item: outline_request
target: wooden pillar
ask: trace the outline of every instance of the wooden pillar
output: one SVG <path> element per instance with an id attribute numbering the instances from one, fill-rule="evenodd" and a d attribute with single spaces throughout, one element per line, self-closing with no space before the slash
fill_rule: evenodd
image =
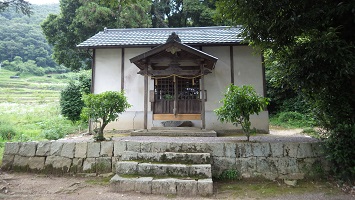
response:
<path id="1" fill-rule="evenodd" d="M 125 50 L 123 47 L 121 50 L 121 91 L 125 90 L 124 89 L 124 71 L 125 65 L 124 67 L 125 63 L 124 61 L 125 57 Z"/>
<path id="2" fill-rule="evenodd" d="M 200 65 L 201 75 L 201 84 L 200 82 L 201 88 L 201 117 L 202 123 L 201 128 L 204 129 L 206 128 L 205 117 L 205 94 L 204 77 L 204 66 L 203 61 Z"/>
<path id="3" fill-rule="evenodd" d="M 231 79 L 231 84 L 234 84 L 234 59 L 233 46 L 230 46 L 230 63 Z"/>
<path id="4" fill-rule="evenodd" d="M 174 85 L 174 104 L 173 113 L 176 119 L 178 112 L 177 114 L 178 110 L 178 89 L 177 76 L 174 75 L 173 77 Z"/>
<path id="5" fill-rule="evenodd" d="M 145 70 L 144 77 L 144 129 L 147 129 L 148 107 L 148 65 Z"/>

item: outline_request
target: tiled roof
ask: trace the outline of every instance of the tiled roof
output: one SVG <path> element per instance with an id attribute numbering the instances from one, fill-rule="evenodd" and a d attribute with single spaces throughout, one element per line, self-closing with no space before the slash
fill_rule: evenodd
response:
<path id="1" fill-rule="evenodd" d="M 171 33 L 174 32 L 178 35 L 182 43 L 190 45 L 199 45 L 232 44 L 238 44 L 244 39 L 238 35 L 241 33 L 241 27 L 235 27 L 217 26 L 215 27 L 202 27 L 180 28 L 145 28 L 123 29 L 107 29 L 98 33 L 84 42 L 80 43 L 77 47 L 82 48 L 118 47 L 141 46 L 155 46 L 164 44 Z"/>

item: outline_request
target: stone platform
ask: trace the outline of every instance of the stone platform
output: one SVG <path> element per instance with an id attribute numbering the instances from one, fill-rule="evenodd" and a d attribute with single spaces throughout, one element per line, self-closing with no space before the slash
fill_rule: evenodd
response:
<path id="1" fill-rule="evenodd" d="M 160 191 L 153 192 L 153 185 L 160 184 L 175 188 L 174 194 L 179 194 L 184 186 L 179 182 L 184 182 L 194 188 L 198 188 L 199 183 L 211 182 L 213 178 L 218 177 L 226 170 L 234 170 L 243 178 L 262 177 L 269 179 L 279 179 L 296 180 L 314 176 L 318 170 L 328 171 L 329 167 L 323 154 L 322 143 L 315 139 L 303 137 L 285 137 L 261 135 L 262 136 L 252 136 L 250 142 L 246 142 L 244 137 L 152 137 L 148 136 L 122 137 L 115 138 L 111 141 L 100 142 L 77 140 L 46 141 L 40 142 L 11 142 L 5 144 L 2 166 L 2 170 L 8 170 L 65 174 L 79 174 L 86 173 L 105 174 L 109 173 L 118 174 L 111 181 L 118 185 L 131 182 L 129 187 L 137 190 L 140 186 L 133 182 L 147 181 L 152 194 Z M 199 190 L 193 189 L 193 193 L 200 194 Z"/>
<path id="2" fill-rule="evenodd" d="M 129 134 L 132 136 L 158 136 L 177 137 L 217 137 L 217 135 L 216 131 L 212 130 L 207 130 L 198 128 L 188 127 L 153 127 L 152 129 L 148 130 L 139 130 L 133 131 Z"/>

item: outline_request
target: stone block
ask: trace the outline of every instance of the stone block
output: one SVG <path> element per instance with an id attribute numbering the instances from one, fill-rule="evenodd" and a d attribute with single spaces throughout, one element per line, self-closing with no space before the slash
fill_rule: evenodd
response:
<path id="1" fill-rule="evenodd" d="M 150 153 L 138 153 L 137 156 L 137 160 L 142 160 L 152 162 L 160 162 L 162 161 L 161 156 L 162 158 L 163 153 L 157 153 L 154 152 Z"/>
<path id="2" fill-rule="evenodd" d="M 236 151 L 237 147 L 235 143 L 225 143 L 225 156 L 231 158 L 236 158 Z"/>
<path id="3" fill-rule="evenodd" d="M 212 179 L 199 179 L 197 183 L 197 185 L 198 195 L 203 196 L 209 196 L 213 194 L 213 183 Z"/>
<path id="4" fill-rule="evenodd" d="M 86 142 L 79 142 L 81 143 L 76 143 L 75 152 L 75 157 L 78 158 L 86 158 L 87 156 L 87 151 L 88 143 Z"/>
<path id="5" fill-rule="evenodd" d="M 297 158 L 309 158 L 314 157 L 313 149 L 312 148 L 312 144 L 310 143 L 300 143 L 297 150 Z"/>
<path id="6" fill-rule="evenodd" d="M 311 143 L 313 153 L 315 157 L 320 157 L 324 156 L 324 150 L 323 143 L 319 142 L 315 143 Z"/>
<path id="7" fill-rule="evenodd" d="M 160 179 L 152 180 L 152 194 L 176 194 L 176 179 L 169 178 L 171 179 Z"/>
<path id="8" fill-rule="evenodd" d="M 298 180 L 304 179 L 305 175 L 304 173 L 291 173 L 287 175 L 287 179 Z"/>
<path id="9" fill-rule="evenodd" d="M 100 158 L 96 158 L 96 172 L 100 174 L 108 173 L 112 171 L 112 158 L 110 157 L 98 157 Z"/>
<path id="10" fill-rule="evenodd" d="M 116 157 L 120 157 L 123 152 L 127 150 L 126 141 L 114 141 L 114 156 Z"/>
<path id="11" fill-rule="evenodd" d="M 156 175 L 156 176 L 160 175 L 165 174 L 162 168 L 162 166 L 159 167 L 161 168 L 157 168 L 157 166 L 153 164 L 149 163 L 137 163 L 137 169 L 136 173 L 139 173 L 137 174 L 145 176 L 150 175 Z M 160 173 L 157 173 L 158 172 Z"/>
<path id="12" fill-rule="evenodd" d="M 76 143 L 70 142 L 66 143 L 64 143 L 62 148 L 61 155 L 62 157 L 73 158 L 74 158 L 75 144 Z"/>
<path id="13" fill-rule="evenodd" d="M 250 143 L 238 143 L 237 146 L 237 156 L 235 157 L 240 158 L 252 157 L 253 155 L 252 144 Z"/>
<path id="14" fill-rule="evenodd" d="M 83 163 L 83 172 L 95 173 L 96 171 L 96 159 L 94 158 L 86 158 Z"/>
<path id="15" fill-rule="evenodd" d="M 51 143 L 52 142 L 39 142 L 37 145 L 36 157 L 37 156 L 48 156 L 50 155 Z"/>
<path id="16" fill-rule="evenodd" d="M 217 157 L 213 157 L 212 173 L 215 177 L 216 176 L 220 175 L 223 171 L 231 169 L 236 169 L 236 158 Z"/>
<path id="17" fill-rule="evenodd" d="M 65 172 L 69 172 L 72 163 L 72 159 L 64 157 L 58 156 L 48 156 L 45 161 L 45 166 L 50 166 L 50 165 L 55 169 L 59 169 Z"/>
<path id="18" fill-rule="evenodd" d="M 176 180 L 176 191 L 177 195 L 182 196 L 196 196 L 198 192 L 198 186 L 197 181 L 193 180 L 178 180 L 180 179 Z"/>
<path id="19" fill-rule="evenodd" d="M 284 150 L 284 144 L 282 143 L 270 143 L 271 153 L 272 157 L 283 157 L 284 155 L 283 156 Z"/>
<path id="20" fill-rule="evenodd" d="M 48 155 L 55 156 L 60 156 L 63 144 L 62 142 L 52 142 L 51 145 L 50 154 Z"/>
<path id="21" fill-rule="evenodd" d="M 4 154 L 7 155 L 14 155 L 18 154 L 20 147 L 20 143 L 14 142 L 7 142 L 5 143 Z"/>
<path id="22" fill-rule="evenodd" d="M 5 154 L 4 153 L 2 160 L 2 164 L 1 169 L 6 170 L 10 170 L 12 168 L 14 160 L 15 155 Z"/>
<path id="23" fill-rule="evenodd" d="M 112 157 L 112 173 L 116 173 L 116 168 L 117 164 L 120 160 L 119 157 Z"/>
<path id="24" fill-rule="evenodd" d="M 167 150 L 173 152 L 182 152 L 182 143 L 172 142 L 174 143 L 170 143 Z"/>
<path id="25" fill-rule="evenodd" d="M 24 142 L 26 143 L 22 143 L 20 147 L 18 155 L 19 154 L 20 156 L 24 156 L 29 157 L 35 156 L 36 153 L 37 143 L 33 142 Z"/>
<path id="26" fill-rule="evenodd" d="M 138 152 L 130 151 L 125 151 L 122 153 L 121 160 L 124 161 L 138 160 Z"/>
<path id="27" fill-rule="evenodd" d="M 113 141 L 104 141 L 106 142 L 101 142 L 101 146 L 100 157 L 112 157 L 113 155 Z"/>
<path id="28" fill-rule="evenodd" d="M 297 153 L 299 145 L 299 143 L 285 143 L 284 146 L 284 156 L 287 156 L 293 158 L 297 158 Z"/>
<path id="29" fill-rule="evenodd" d="M 45 157 L 30 157 L 28 161 L 28 165 L 30 169 L 35 170 L 43 170 L 44 168 L 45 161 Z"/>
<path id="30" fill-rule="evenodd" d="M 169 147 L 169 143 L 159 142 L 153 142 L 152 141 L 151 152 L 156 152 L 158 153 L 162 152 L 166 152 Z"/>
<path id="31" fill-rule="evenodd" d="M 237 158 L 236 161 L 236 168 L 240 173 L 243 178 L 248 178 L 253 177 L 257 170 L 256 166 L 256 158 L 254 157 L 251 157 L 247 158 Z"/>
<path id="32" fill-rule="evenodd" d="M 119 174 L 137 174 L 138 168 L 138 162 L 128 161 L 120 161 L 116 163 L 116 173 Z"/>
<path id="33" fill-rule="evenodd" d="M 283 157 L 285 158 L 271 159 L 272 160 L 273 160 L 278 171 L 279 175 L 285 175 L 291 173 L 298 173 L 299 171 L 298 167 L 298 163 L 296 159 L 297 158 Z"/>
<path id="34" fill-rule="evenodd" d="M 141 178 L 137 178 L 135 182 L 135 191 L 139 191 L 139 192 L 147 194 L 151 194 L 152 192 L 152 182 L 153 178 L 151 177 L 139 177 Z"/>
<path id="35" fill-rule="evenodd" d="M 191 153 L 202 153 L 207 151 L 207 147 L 206 143 L 182 143 L 181 150 L 180 152 Z"/>
<path id="36" fill-rule="evenodd" d="M 79 173 L 83 172 L 83 163 L 84 159 L 82 158 L 73 158 L 72 163 L 71 169 L 70 171 L 74 173 Z"/>
<path id="37" fill-rule="evenodd" d="M 146 152 L 151 152 L 152 144 L 151 142 L 141 142 L 140 147 L 140 152 L 143 152 L 141 153 Z"/>
<path id="38" fill-rule="evenodd" d="M 207 146 L 208 151 L 205 152 L 210 152 L 212 157 L 223 157 L 225 156 L 224 151 L 224 143 L 210 143 L 206 144 Z"/>
<path id="39" fill-rule="evenodd" d="M 258 157 L 269 157 L 271 154 L 270 146 L 269 143 L 253 143 L 252 146 L 253 152 L 253 156 Z"/>
<path id="40" fill-rule="evenodd" d="M 95 158 L 99 157 L 100 154 L 101 144 L 100 142 L 91 142 L 87 143 L 88 147 L 87 148 L 87 157 L 90 158 Z"/>
<path id="41" fill-rule="evenodd" d="M 267 179 L 271 180 L 275 180 L 278 176 L 278 171 L 276 167 L 275 168 L 274 160 L 264 157 L 257 157 L 256 159 L 256 163 L 257 173 L 259 173 L 264 177 Z"/>
<path id="42" fill-rule="evenodd" d="M 207 178 L 212 178 L 211 165 L 209 164 L 197 164 L 195 165 L 191 165 L 187 166 L 191 169 L 189 169 L 189 175 L 194 177 Z"/>
<path id="43" fill-rule="evenodd" d="M 125 178 L 118 176 L 120 175 L 115 175 L 110 181 L 112 186 L 111 187 L 114 192 L 125 192 L 134 191 L 135 189 L 136 178 Z"/>
<path id="44" fill-rule="evenodd" d="M 127 141 L 126 143 L 127 147 L 127 151 L 130 151 L 141 152 L 141 143 L 138 141 L 139 142 L 135 141 Z"/>
<path id="45" fill-rule="evenodd" d="M 14 156 L 13 167 L 27 167 L 29 163 L 29 158 L 31 157 L 25 157 L 17 155 Z"/>

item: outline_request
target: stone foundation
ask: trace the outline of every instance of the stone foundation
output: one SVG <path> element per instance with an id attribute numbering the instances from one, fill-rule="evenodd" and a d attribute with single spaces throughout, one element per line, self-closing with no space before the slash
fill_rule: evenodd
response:
<path id="1" fill-rule="evenodd" d="M 288 142 L 252 142 L 248 143 L 243 141 L 227 142 L 202 143 L 138 141 L 119 140 L 117 141 L 93 142 L 70 142 L 64 141 L 42 142 L 10 143 L 6 143 L 3 157 L 2 170 L 9 170 L 52 173 L 60 174 L 67 173 L 92 173 L 101 174 L 115 172 L 117 160 L 119 162 L 124 152 L 129 151 L 141 153 L 155 153 L 174 152 L 197 153 L 211 153 L 212 177 L 218 177 L 224 170 L 237 170 L 243 178 L 262 177 L 269 179 L 301 179 L 315 175 L 320 171 L 328 171 L 327 164 L 322 153 L 321 143 L 317 142 L 306 142 L 302 143 Z"/>

